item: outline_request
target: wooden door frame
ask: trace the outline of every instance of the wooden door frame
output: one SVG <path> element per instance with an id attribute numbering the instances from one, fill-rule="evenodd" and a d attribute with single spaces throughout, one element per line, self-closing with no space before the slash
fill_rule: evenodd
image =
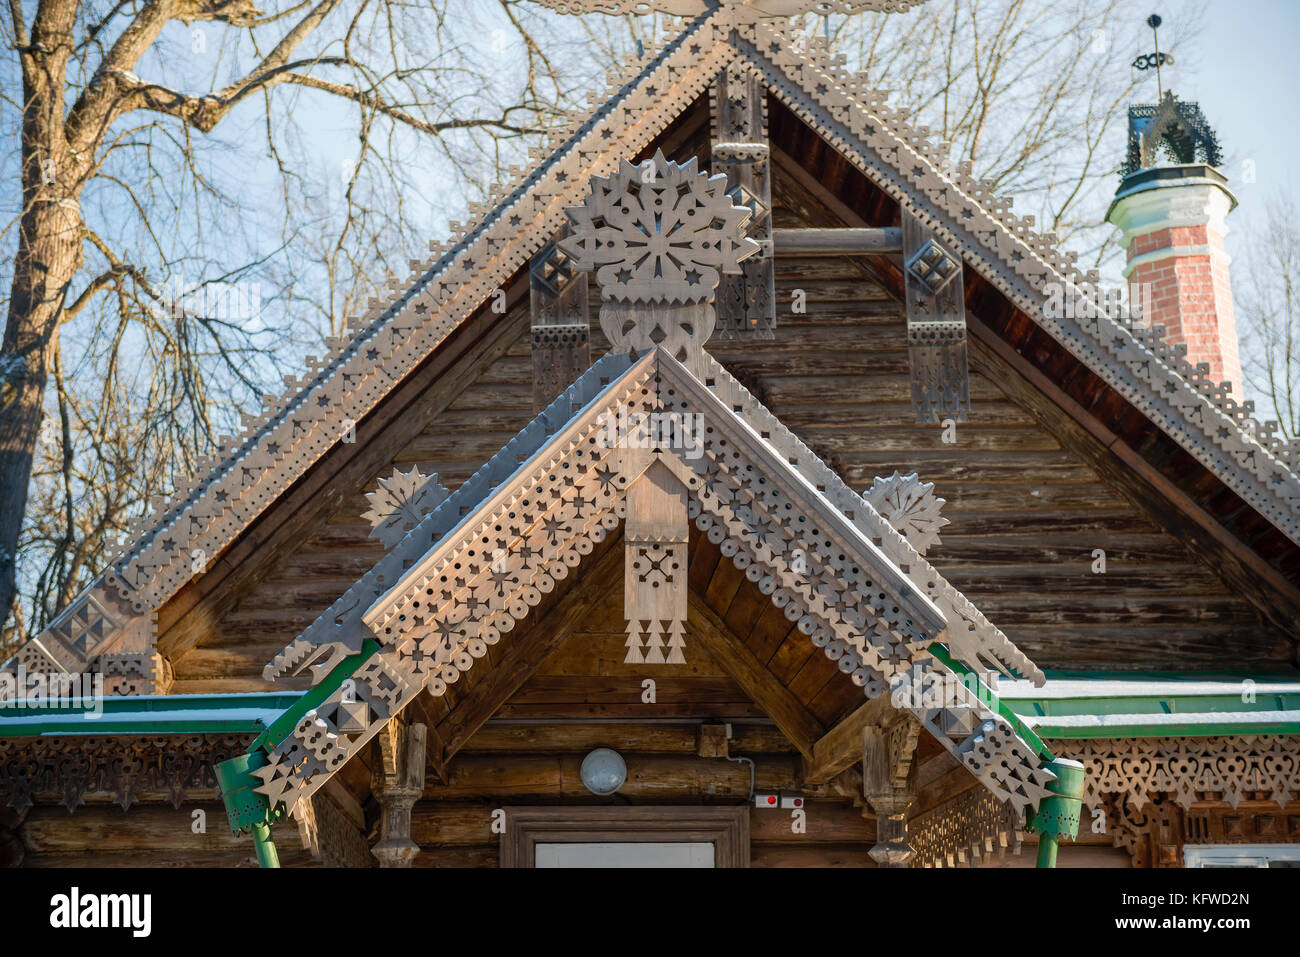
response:
<path id="1" fill-rule="evenodd" d="M 690 806 L 606 806 L 505 807 L 505 826 L 500 843 L 500 867 L 535 867 L 537 843 L 653 842 L 658 843 L 708 842 L 714 844 L 716 868 L 748 867 L 750 854 L 749 806 L 710 807 Z"/>

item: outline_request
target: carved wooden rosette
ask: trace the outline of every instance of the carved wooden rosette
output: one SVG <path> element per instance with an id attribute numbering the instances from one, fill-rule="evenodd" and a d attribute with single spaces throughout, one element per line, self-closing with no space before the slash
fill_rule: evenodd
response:
<path id="1" fill-rule="evenodd" d="M 905 209 L 903 215 L 904 267 L 909 359 L 913 408 L 919 422 L 967 421 L 970 406 L 962 259 L 938 240 L 933 232 Z"/>
<path id="2" fill-rule="evenodd" d="M 694 157 L 685 164 L 672 163 L 660 152 L 637 168 L 623 160 L 618 173 L 608 178 L 593 177 L 585 205 L 568 210 L 573 233 L 558 244 L 580 269 L 596 269 L 602 297 L 600 324 L 614 351 L 640 353 L 657 348 L 688 364 L 699 357 L 716 324 L 714 294 L 724 274 L 743 280 L 741 261 L 759 250 L 759 244 L 744 234 L 752 213 L 727 192 L 727 176 L 699 173 Z M 688 495 L 680 480 L 658 458 L 659 453 L 691 441 L 691 425 L 679 412 L 665 411 L 618 424 L 606 441 L 622 450 L 622 474 L 627 482 L 624 592 L 628 663 L 683 664 L 688 596 Z"/>
<path id="3" fill-rule="evenodd" d="M 404 536 L 448 497 L 449 491 L 441 484 L 437 473 L 425 477 L 417 467 L 405 473 L 397 469 L 387 478 L 378 479 L 378 487 L 365 495 L 370 507 L 362 516 L 372 526 L 371 537 L 380 540 L 389 551 L 399 543 Z"/>
<path id="4" fill-rule="evenodd" d="M 939 530 L 951 522 L 939 514 L 946 500 L 933 495 L 934 484 L 921 482 L 916 473 L 905 476 L 897 471 L 887 478 L 877 476 L 864 497 L 894 529 L 898 531 L 919 554 L 924 556 L 932 545 L 940 543 Z"/>
<path id="5" fill-rule="evenodd" d="M 533 256 L 530 265 L 530 297 L 534 411 L 540 411 L 590 366 L 588 287 L 588 274 L 575 268 L 572 258 L 553 242 L 547 244 Z"/>
<path id="6" fill-rule="evenodd" d="M 712 169 L 727 176 L 733 201 L 752 210 L 746 234 L 760 245 L 760 252 L 744 261 L 741 276 L 723 276 L 717 292 L 718 337 L 723 339 L 743 337 L 772 338 L 775 325 L 775 279 L 771 208 L 771 168 L 767 126 L 766 83 L 740 60 L 736 60 L 720 73 L 710 90 L 712 121 Z"/>

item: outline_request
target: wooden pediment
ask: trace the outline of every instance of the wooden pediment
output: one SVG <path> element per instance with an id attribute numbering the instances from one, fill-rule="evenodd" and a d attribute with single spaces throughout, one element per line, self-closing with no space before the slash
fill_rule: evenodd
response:
<path id="1" fill-rule="evenodd" d="M 321 784 L 382 726 L 424 691 L 441 698 L 480 667 L 492 668 L 491 653 L 623 524 L 626 536 L 681 535 L 675 509 L 684 505 L 695 526 L 839 673 L 840 679 L 876 699 L 904 683 L 927 684 L 942 671 L 930 652 L 935 642 L 948 640 L 956 656 L 1011 658 L 1019 655 L 1000 632 L 986 631 L 980 647 L 969 645 L 972 617 L 926 572 L 926 562 L 865 500 L 838 486 L 817 487 L 814 461 L 779 453 L 785 438 L 760 405 L 737 394 L 730 407 L 713 390 L 726 390 L 726 378 L 712 377 L 713 388 L 657 347 L 643 356 L 626 355 L 624 371 L 605 386 L 585 378 L 534 423 L 535 450 L 513 455 L 523 463 L 495 480 L 471 506 L 473 489 L 454 492 L 342 600 L 344 615 L 327 615 L 267 668 L 269 674 L 316 664 L 327 698 L 271 750 L 271 763 L 258 772 L 268 798 L 292 807 Z M 1050 775 L 1014 723 L 970 692 L 950 698 L 904 705 L 996 794 L 1021 809 L 1036 803 Z M 792 695 L 718 627 L 703 640 L 714 661 L 725 660 L 774 701 L 787 701 Z M 702 445 L 644 444 L 645 434 L 620 424 L 668 415 L 700 417 Z M 864 523 L 917 566 L 921 584 L 894 562 L 857 524 Z M 790 717 L 792 731 L 812 757 L 809 729 Z M 642 517 L 624 522 L 631 497 L 646 507 Z M 380 580 L 388 587 L 372 601 L 365 596 Z M 687 659 L 669 654 L 663 667 L 685 664 Z M 925 592 L 943 601 L 952 619 Z"/>

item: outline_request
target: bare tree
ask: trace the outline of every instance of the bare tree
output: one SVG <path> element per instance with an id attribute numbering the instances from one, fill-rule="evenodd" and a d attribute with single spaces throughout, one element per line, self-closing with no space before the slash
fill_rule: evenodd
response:
<path id="1" fill-rule="evenodd" d="M 828 33 L 831 47 L 868 78 L 875 89 L 891 92 L 890 105 L 907 111 L 937 139 L 950 144 L 952 163 L 969 162 L 976 177 L 988 181 L 998 194 L 1017 197 L 1017 212 L 1034 214 L 1040 228 L 1053 231 L 1091 267 L 1113 266 L 1119 259 L 1112 228 L 1104 224 L 1105 209 L 1118 184 L 1117 174 L 1125 154 L 1127 106 L 1134 101 L 1157 99 L 1155 76 L 1132 68 L 1136 54 L 1148 51 L 1152 39 L 1143 22 L 1146 15 L 1124 0 L 951 0 L 927 4 L 907 14 L 805 19 L 808 34 Z M 1195 35 L 1199 18 L 1194 5 L 1161 31 L 1161 49 L 1175 53 Z"/>
<path id="2" fill-rule="evenodd" d="M 1236 285 L 1241 329 L 1243 370 L 1247 384 L 1277 419 L 1281 436 L 1293 441 L 1300 437 L 1300 218 L 1300 207 L 1290 193 L 1280 193 L 1268 202 L 1265 228 L 1246 245 L 1245 268 L 1238 275 Z"/>
<path id="3" fill-rule="evenodd" d="M 265 13 L 246 0 L 9 0 L 0 35 L 12 57 L 0 65 L 0 124 L 12 152 L 0 162 L 17 195 L 0 202 L 0 233 L 11 246 L 5 330 L 0 358 L 0 625 L 16 606 L 19 565 L 28 606 L 7 629 L 10 644 L 37 628 L 102 564 L 116 537 L 152 496 L 167 494 L 241 417 L 312 342 L 342 331 L 350 315 L 417 251 L 439 209 L 427 183 L 436 176 L 457 211 L 524 150 L 523 142 L 556 123 L 569 97 L 564 80 L 531 34 L 529 6 L 521 0 L 472 3 L 461 0 L 287 0 Z"/>

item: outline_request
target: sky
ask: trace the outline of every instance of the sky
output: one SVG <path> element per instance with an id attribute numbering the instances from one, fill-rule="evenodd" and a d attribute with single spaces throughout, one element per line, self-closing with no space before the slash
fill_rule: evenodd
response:
<path id="1" fill-rule="evenodd" d="M 1217 134 L 1226 159 L 1222 168 L 1240 205 L 1229 218 L 1228 252 L 1237 257 L 1248 233 L 1263 228 L 1265 204 L 1270 196 L 1289 188 L 1300 196 L 1300 183 L 1294 182 L 1300 169 L 1300 108 L 1297 104 L 1300 87 L 1300 0 L 1205 0 L 1205 23 L 1190 56 L 1183 56 L 1165 76 L 1165 85 L 1182 98 L 1197 101 Z M 1157 3 L 1151 7 L 1169 21 L 1190 5 L 1190 0 Z"/>

